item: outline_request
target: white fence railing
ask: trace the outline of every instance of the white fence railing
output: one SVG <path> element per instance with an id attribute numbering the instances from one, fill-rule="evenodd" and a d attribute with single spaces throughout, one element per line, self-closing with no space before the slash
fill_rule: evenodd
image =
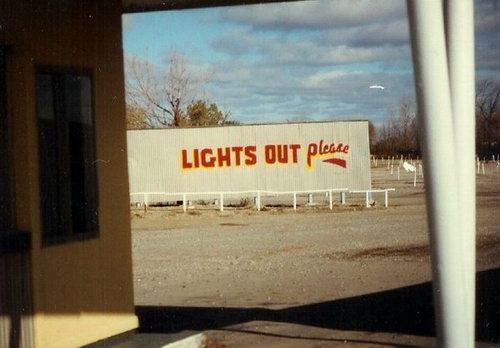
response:
<path id="1" fill-rule="evenodd" d="M 340 193 L 341 201 L 342 205 L 346 204 L 346 200 L 347 194 L 354 194 L 365 193 L 366 197 L 366 207 L 370 207 L 370 201 L 372 193 L 385 193 L 384 207 L 388 207 L 388 192 L 396 190 L 394 188 L 384 189 L 355 190 L 351 191 L 346 188 L 340 188 L 336 189 L 325 189 L 313 190 L 291 191 L 275 191 L 253 190 L 244 191 L 208 192 L 134 192 L 130 193 L 130 196 L 142 196 L 142 204 L 146 209 L 149 205 L 151 196 L 178 197 L 182 197 L 183 212 L 187 212 L 188 198 L 189 196 L 193 197 L 206 196 L 218 197 L 219 201 L 219 210 L 224 211 L 224 198 L 231 195 L 251 195 L 254 197 L 257 210 L 260 211 L 262 206 L 261 201 L 262 197 L 269 196 L 291 195 L 293 198 L 293 208 L 295 212 L 297 209 L 297 196 L 301 194 L 326 193 L 329 199 L 329 209 L 333 211 L 333 193 Z"/>

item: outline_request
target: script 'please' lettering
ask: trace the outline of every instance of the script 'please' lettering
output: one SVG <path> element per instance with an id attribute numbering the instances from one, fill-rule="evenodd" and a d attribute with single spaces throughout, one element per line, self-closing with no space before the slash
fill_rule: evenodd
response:
<path id="1" fill-rule="evenodd" d="M 311 168 L 313 159 L 317 156 L 321 156 L 338 153 L 342 153 L 347 154 L 349 150 L 349 145 L 345 145 L 341 143 L 339 144 L 329 143 L 331 144 L 325 143 L 322 139 L 318 144 L 314 143 L 309 143 L 307 150 L 307 156 L 306 163 L 309 168 Z"/>

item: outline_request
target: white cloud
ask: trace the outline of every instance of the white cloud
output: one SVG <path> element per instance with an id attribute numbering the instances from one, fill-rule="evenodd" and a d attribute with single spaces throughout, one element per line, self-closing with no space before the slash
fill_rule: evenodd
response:
<path id="1" fill-rule="evenodd" d="M 475 8 L 475 26 L 476 34 L 489 33 L 500 33 L 500 2 L 497 0 L 476 0 L 474 4 Z"/>
<path id="2" fill-rule="evenodd" d="M 247 55 L 251 58 L 259 57 L 267 64 L 296 64 L 319 65 L 364 63 L 388 60 L 409 59 L 410 55 L 408 45 L 393 45 L 387 44 L 375 46 L 352 46 L 339 40 L 338 45 L 332 45 L 318 37 L 313 40 L 301 40 L 293 37 L 289 38 L 265 35 L 261 33 L 240 30 L 223 36 L 213 44 L 214 49 L 219 50 L 230 55 L 238 56 Z"/>
<path id="3" fill-rule="evenodd" d="M 270 4 L 230 8 L 221 12 L 220 19 L 227 20 L 251 26 L 257 29 L 268 28 L 276 30 L 298 30 L 311 29 L 342 28 L 382 21 L 405 15 L 405 3 L 400 0 L 343 0 L 331 1 L 309 1 L 275 4 Z"/>
<path id="4" fill-rule="evenodd" d="M 333 83 L 341 79 L 348 79 L 363 73 L 359 71 L 340 71 L 332 70 L 334 71 L 320 72 L 312 75 L 306 78 L 303 82 L 303 86 L 307 88 L 311 88 L 315 89 L 328 87 Z"/>
<path id="5" fill-rule="evenodd" d="M 393 106 L 397 106 L 401 93 L 412 94 L 412 77 L 410 73 L 402 74 L 394 74 L 390 72 L 372 73 L 366 71 L 316 67 L 311 66 L 268 65 L 240 60 L 221 63 L 219 69 L 215 69 L 215 81 L 209 87 L 214 98 L 231 107 L 233 117 L 244 122 L 260 122 L 296 120 L 315 120 L 357 118 L 367 118 L 379 120 L 387 116 Z M 369 86 L 374 83 L 380 83 L 387 87 L 384 92 L 370 90 Z"/>
<path id="6" fill-rule="evenodd" d="M 477 0 L 475 3 L 475 49 L 476 67 L 480 69 L 479 74 L 484 75 L 486 74 L 480 70 L 486 70 L 490 75 L 492 70 L 496 70 L 496 75 L 500 75 L 500 61 L 498 57 L 500 56 L 500 2 L 497 0 Z"/>
<path id="7" fill-rule="evenodd" d="M 327 30 L 320 38 L 328 43 L 333 45 L 338 44 L 347 44 L 355 46 L 401 45 L 409 45 L 409 37 L 408 24 L 406 18 L 399 18 L 391 21 L 387 21 L 348 28 L 334 29 Z"/>

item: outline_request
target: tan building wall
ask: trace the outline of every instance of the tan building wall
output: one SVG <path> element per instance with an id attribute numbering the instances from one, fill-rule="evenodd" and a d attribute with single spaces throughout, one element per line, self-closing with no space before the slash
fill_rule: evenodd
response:
<path id="1" fill-rule="evenodd" d="M 0 0 L 0 43 L 9 45 L 8 64 L 8 97 L 14 158 L 16 228 L 32 232 L 31 260 L 35 342 L 37 347 L 64 347 L 82 345 L 138 327 L 134 313 L 132 273 L 130 221 L 128 201 L 127 153 L 126 146 L 123 65 L 121 29 L 121 1 L 81 0 L 41 1 Z M 90 69 L 93 75 L 96 140 L 100 235 L 98 238 L 42 247 L 39 189 L 37 118 L 35 100 L 35 69 L 37 65 L 60 67 L 73 67 Z"/>

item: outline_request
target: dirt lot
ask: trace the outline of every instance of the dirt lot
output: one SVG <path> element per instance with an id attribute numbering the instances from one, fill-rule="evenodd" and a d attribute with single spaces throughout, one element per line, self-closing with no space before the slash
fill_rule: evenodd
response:
<path id="1" fill-rule="evenodd" d="M 151 208 L 146 215 L 142 210 L 132 210 L 134 274 L 136 304 L 150 306 L 208 308 L 261 308 L 278 311 L 307 305 L 323 303 L 420 284 L 431 279 L 423 179 L 418 177 L 417 187 L 413 187 L 413 176 L 402 172 L 400 182 L 379 161 L 379 168 L 373 168 L 373 187 L 393 188 L 397 190 L 389 194 L 389 208 L 383 208 L 383 195 L 375 195 L 376 205 L 365 209 L 363 196 L 349 197 L 345 206 L 335 202 L 334 210 L 330 211 L 327 205 L 300 206 L 296 213 L 290 206 L 273 207 L 257 213 L 253 208 L 230 208 L 220 213 L 215 206 L 196 206 L 185 214 L 179 207 Z M 497 269 L 500 265 L 500 173 L 495 172 L 496 164 L 487 164 L 485 176 L 477 175 L 477 270 Z M 315 202 L 322 203 L 326 197 L 315 197 Z"/>

